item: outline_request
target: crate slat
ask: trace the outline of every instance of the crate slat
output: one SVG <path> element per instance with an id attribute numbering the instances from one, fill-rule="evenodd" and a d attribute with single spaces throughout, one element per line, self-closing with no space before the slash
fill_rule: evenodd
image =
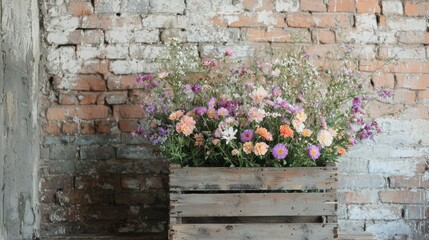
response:
<path id="1" fill-rule="evenodd" d="M 305 223 L 303 224 L 183 224 L 171 225 L 170 232 L 170 236 L 174 235 L 174 239 L 181 240 L 216 240 L 235 239 L 239 240 L 243 239 L 260 240 L 286 240 L 299 240 L 303 239 L 314 240 L 332 240 L 336 232 L 337 224 L 319 224 Z"/>
<path id="2" fill-rule="evenodd" d="M 222 191 L 261 190 L 293 190 L 316 189 L 335 189 L 337 185 L 337 167 L 309 167 L 307 168 L 170 168 L 170 190 L 175 191 L 179 190 L 186 191 L 211 191 L 215 190 Z"/>
<path id="3" fill-rule="evenodd" d="M 177 194 L 171 193 L 170 200 L 171 209 L 170 214 L 173 217 L 203 217 L 226 216 L 314 216 L 318 215 L 323 216 L 336 214 L 336 208 L 335 203 L 336 197 L 336 193 L 290 193 L 286 194 L 282 193 L 241 193 L 219 194 Z"/>

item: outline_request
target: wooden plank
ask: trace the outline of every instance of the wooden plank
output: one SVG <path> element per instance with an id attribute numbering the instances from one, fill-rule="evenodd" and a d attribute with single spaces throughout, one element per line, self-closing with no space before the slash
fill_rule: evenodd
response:
<path id="1" fill-rule="evenodd" d="M 336 198 L 336 193 L 242 193 L 218 194 L 178 194 L 170 193 L 170 217 L 203 217 L 226 216 L 317 216 L 336 215 L 336 204 L 334 202 Z"/>
<path id="2" fill-rule="evenodd" d="M 185 191 L 215 191 L 213 190 L 226 191 L 259 190 L 293 190 L 316 189 L 335 189 L 337 185 L 337 167 L 317 167 L 295 168 L 178 168 L 172 167 L 170 170 L 170 191 L 182 190 Z"/>
<path id="3" fill-rule="evenodd" d="M 314 240 L 333 240 L 335 235 L 337 224 L 184 224 L 180 225 L 170 225 L 170 239 L 179 240 L 233 240 L 268 240 L 266 239 L 275 240 L 299 240 L 303 239 Z"/>

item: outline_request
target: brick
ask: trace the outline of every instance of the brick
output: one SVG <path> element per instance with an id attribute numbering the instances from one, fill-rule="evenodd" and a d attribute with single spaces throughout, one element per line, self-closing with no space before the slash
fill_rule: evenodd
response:
<path id="1" fill-rule="evenodd" d="M 382 59 L 388 59 L 407 60 L 425 60 L 426 56 L 424 47 L 407 47 L 403 46 L 405 47 L 381 47 L 379 51 L 379 57 Z"/>
<path id="2" fill-rule="evenodd" d="M 46 176 L 40 178 L 39 183 L 40 188 L 44 190 L 49 189 L 56 189 L 71 190 L 73 187 L 73 178 L 68 176 Z"/>
<path id="3" fill-rule="evenodd" d="M 165 13 L 180 14 L 184 14 L 185 9 L 186 7 L 185 0 L 152 0 L 150 1 L 151 11 L 154 13 Z"/>
<path id="4" fill-rule="evenodd" d="M 128 58 L 129 54 L 129 47 L 126 45 L 110 45 L 105 47 L 103 52 L 104 52 L 106 58 L 109 59 L 115 59 L 113 60 L 120 59 L 124 59 Z"/>
<path id="5" fill-rule="evenodd" d="M 126 13 L 142 14 L 146 14 L 149 10 L 149 0 L 122 0 L 121 8 L 121 12 Z"/>
<path id="6" fill-rule="evenodd" d="M 136 75 L 125 75 L 123 76 L 112 76 L 107 79 L 107 85 L 109 90 L 123 90 L 136 89 L 143 88 L 143 85 L 136 82 Z"/>
<path id="7" fill-rule="evenodd" d="M 118 60 L 110 62 L 109 69 L 115 74 L 119 74 L 123 75 L 145 73 L 150 73 L 157 72 L 161 67 L 162 66 L 158 63 L 153 63 L 148 61 L 136 60 Z"/>
<path id="8" fill-rule="evenodd" d="M 77 95 L 77 96 L 80 105 L 91 105 L 98 104 L 97 100 L 100 95 L 99 93 L 87 92 L 89 93 L 83 92 Z"/>
<path id="9" fill-rule="evenodd" d="M 333 58 L 337 57 L 337 53 L 336 53 L 334 48 L 333 45 L 310 45 L 306 47 L 305 48 L 306 52 L 308 52 L 312 57 L 319 58 Z"/>
<path id="10" fill-rule="evenodd" d="M 121 173 L 122 174 L 131 174 L 133 171 L 133 163 L 128 160 L 105 160 L 103 161 L 80 161 L 76 163 L 76 171 L 83 175 L 94 175 L 94 173 L 101 175 L 109 175 Z"/>
<path id="11" fill-rule="evenodd" d="M 103 49 L 99 47 L 86 46 L 82 46 L 81 45 L 77 46 L 76 54 L 78 60 L 85 61 L 92 59 L 101 59 L 105 58 L 104 54 L 103 53 Z"/>
<path id="12" fill-rule="evenodd" d="M 308 13 L 292 13 L 287 15 L 287 23 L 289 27 L 294 27 L 307 28 L 312 27 L 315 25 L 315 21 L 313 19 L 312 15 Z"/>
<path id="13" fill-rule="evenodd" d="M 45 137 L 43 143 L 45 145 L 50 145 L 63 144 L 67 144 L 74 143 L 75 139 L 76 140 L 74 136 L 66 136 L 62 135 L 64 136 L 55 136 Z"/>
<path id="14" fill-rule="evenodd" d="M 376 89 L 387 88 L 394 88 L 395 86 L 395 76 L 394 74 L 376 73 L 372 76 L 372 80 Z"/>
<path id="15" fill-rule="evenodd" d="M 382 11 L 383 15 L 403 15 L 404 13 L 402 2 L 400 1 L 394 0 L 396 1 L 382 1 Z"/>
<path id="16" fill-rule="evenodd" d="M 242 4 L 244 9 L 247 11 L 253 12 L 260 11 L 271 11 L 275 8 L 274 6 L 274 2 L 269 0 L 261 0 L 263 1 L 255 0 L 243 0 L 241 4 Z"/>
<path id="17" fill-rule="evenodd" d="M 82 64 L 78 72 L 80 74 L 100 74 L 105 76 L 109 76 L 110 74 L 109 69 L 108 71 L 109 61 L 103 60 L 94 59 L 93 61 L 92 59 L 90 60 L 85 61 L 85 64 Z"/>
<path id="18" fill-rule="evenodd" d="M 328 12 L 347 12 L 354 13 L 356 9 L 356 5 L 355 0 L 329 0 L 327 7 L 328 7 Z"/>
<path id="19" fill-rule="evenodd" d="M 395 32 L 386 31 L 382 31 L 378 30 L 375 32 L 372 30 L 367 30 L 347 29 L 343 29 L 336 31 L 337 37 L 337 42 L 343 42 L 353 44 L 357 43 L 360 44 L 395 44 L 397 43 L 396 39 Z"/>
<path id="20" fill-rule="evenodd" d="M 197 43 L 206 42 L 227 42 L 234 39 L 238 39 L 240 33 L 239 29 L 231 29 L 219 28 L 204 26 L 206 27 L 200 26 L 202 27 L 194 27 L 190 29 L 189 29 L 185 32 L 187 41 L 190 42 L 199 42 Z"/>
<path id="21" fill-rule="evenodd" d="M 77 117 L 84 120 L 107 118 L 109 111 L 108 107 L 104 106 L 61 106 L 61 107 L 57 106 L 55 107 L 51 107 L 47 109 L 47 120 L 65 120 L 68 118 L 72 118 Z"/>
<path id="22" fill-rule="evenodd" d="M 275 10 L 278 12 L 298 12 L 299 10 L 299 1 L 293 0 L 275 0 Z"/>
<path id="23" fill-rule="evenodd" d="M 48 74 L 53 74 L 58 75 L 66 73 L 74 74 L 79 71 L 79 65 L 76 59 L 75 47 L 63 47 L 59 48 L 52 48 L 48 49 L 48 53 L 46 58 L 47 62 L 46 66 Z"/>
<path id="24" fill-rule="evenodd" d="M 90 121 L 85 121 L 87 122 L 81 122 L 80 125 L 80 133 L 83 134 L 95 134 L 95 129 L 94 122 Z"/>
<path id="25" fill-rule="evenodd" d="M 165 29 L 161 34 L 161 41 L 164 43 L 171 41 L 171 39 L 175 38 L 178 41 L 182 43 L 185 42 L 187 42 L 187 38 L 185 32 L 184 32 L 179 29 Z"/>
<path id="26" fill-rule="evenodd" d="M 397 206 L 391 205 L 391 206 L 371 204 L 372 205 L 352 205 L 348 207 L 348 211 L 349 219 L 360 220 L 392 220 L 401 219 L 402 210 L 401 206 Z"/>
<path id="27" fill-rule="evenodd" d="M 227 26 L 234 27 L 267 27 L 271 26 L 278 27 L 285 27 L 285 18 L 283 14 L 275 13 L 269 13 L 265 12 L 249 13 L 244 13 L 239 15 L 223 16 L 223 20 Z"/>
<path id="28" fill-rule="evenodd" d="M 83 160 L 104 160 L 113 159 L 115 156 L 115 151 L 113 147 L 109 146 L 81 146 L 80 149 L 80 158 Z"/>
<path id="29" fill-rule="evenodd" d="M 67 134 L 74 134 L 78 133 L 78 124 L 75 122 L 67 122 L 62 124 L 62 133 Z"/>
<path id="30" fill-rule="evenodd" d="M 357 13 L 380 13 L 380 8 L 379 1 L 369 0 L 360 0 L 358 1 L 357 2 Z"/>
<path id="31" fill-rule="evenodd" d="M 386 20 L 386 26 L 392 30 L 399 31 L 420 31 L 425 32 L 427 27 L 426 24 L 426 20 L 423 18 L 408 18 L 396 16 L 395 17 L 387 18 Z"/>
<path id="32" fill-rule="evenodd" d="M 140 105 L 114 105 L 113 112 L 114 112 L 114 116 L 119 119 L 120 118 L 135 118 L 140 119 L 145 117 L 146 115 L 144 111 L 144 108 Z"/>
<path id="33" fill-rule="evenodd" d="M 401 160 L 397 160 L 390 159 L 386 160 L 369 161 L 369 173 L 376 174 L 397 175 L 414 175 L 414 174 L 416 170 L 416 163 L 415 159 L 414 161 L 409 159 Z"/>
<path id="34" fill-rule="evenodd" d="M 80 136 L 76 137 L 73 142 L 78 145 L 104 145 L 119 144 L 120 142 L 120 134 L 112 134 L 110 135 L 100 135 L 84 136 Z M 50 141 L 54 141 L 56 140 L 52 140 Z"/>
<path id="35" fill-rule="evenodd" d="M 326 6 L 324 2 L 324 0 L 300 0 L 300 5 L 301 11 L 320 12 L 326 12 Z"/>
<path id="36" fill-rule="evenodd" d="M 253 55 L 256 48 L 252 45 L 239 44 L 235 45 L 218 45 L 206 44 L 204 45 L 203 45 L 200 51 L 201 51 L 201 56 L 204 58 L 219 58 L 225 55 L 225 51 L 228 47 L 234 54 L 231 58 L 243 59 Z"/>
<path id="37" fill-rule="evenodd" d="M 74 16 L 81 16 L 88 15 L 92 14 L 94 10 L 92 5 L 91 2 L 79 0 L 71 0 L 68 5 L 68 11 Z"/>
<path id="38" fill-rule="evenodd" d="M 80 21 L 79 17 L 70 15 L 68 16 L 60 16 L 53 18 L 49 18 L 45 23 L 45 27 L 46 31 L 50 32 L 53 31 L 71 31 L 76 30 L 79 26 Z"/>
<path id="39" fill-rule="evenodd" d="M 407 203 L 420 204 L 425 203 L 426 199 L 426 196 L 425 191 L 407 190 L 386 190 L 384 191 L 380 191 L 379 195 L 381 202 L 388 203 Z"/>
<path id="40" fill-rule="evenodd" d="M 355 189 L 370 188 L 372 189 L 383 188 L 386 186 L 386 182 L 385 178 L 379 175 L 367 174 L 349 174 L 347 175 L 340 175 L 340 179 L 339 183 L 341 188 L 348 188 Z"/>
<path id="41" fill-rule="evenodd" d="M 98 175 L 94 176 L 75 176 L 74 179 L 74 186 L 76 189 L 83 190 L 92 190 L 90 191 L 99 190 L 120 190 L 121 188 L 121 183 L 120 179 L 121 179 L 120 175 L 99 176 Z"/>
<path id="42" fill-rule="evenodd" d="M 366 204 L 371 203 L 373 204 L 378 202 L 378 190 L 370 190 L 362 189 L 358 191 L 338 191 L 339 202 L 343 202 L 346 204 Z"/>
<path id="43" fill-rule="evenodd" d="M 44 126 L 43 128 L 45 133 L 49 135 L 59 135 L 61 132 L 61 124 L 59 122 L 49 121 L 48 123 L 44 124 Z"/>
<path id="44" fill-rule="evenodd" d="M 316 29 L 312 31 L 312 38 L 313 42 L 317 43 L 326 44 L 331 44 L 336 42 L 335 36 L 335 32 L 332 31 L 327 29 Z"/>
<path id="45" fill-rule="evenodd" d="M 128 95 L 127 92 L 123 91 L 124 92 L 109 92 L 104 94 L 104 101 L 109 105 L 116 105 L 125 104 L 127 100 Z"/>
<path id="46" fill-rule="evenodd" d="M 289 31 L 288 31 L 281 29 L 272 29 L 268 30 L 262 29 L 247 29 L 246 35 L 248 40 L 254 42 L 291 42 L 292 40 L 292 36 Z"/>
<path id="47" fill-rule="evenodd" d="M 360 158 L 355 159 L 349 158 L 345 159 L 341 159 L 341 160 L 338 165 L 338 166 L 340 170 L 339 171 L 343 173 L 368 173 L 368 160 L 367 160 Z M 350 153 L 353 154 L 353 153 L 354 152 Z"/>
<path id="48" fill-rule="evenodd" d="M 421 220 L 422 219 L 426 219 L 426 212 L 429 208 L 424 206 L 407 206 L 405 207 L 404 218 L 407 219 L 417 219 Z"/>
<path id="49" fill-rule="evenodd" d="M 122 146 L 117 149 L 117 158 L 122 159 L 142 160 L 143 159 L 152 158 L 153 156 L 152 149 L 151 149 L 147 147 L 139 146 Z"/>
<path id="50" fill-rule="evenodd" d="M 429 63 L 428 63 L 424 61 L 410 61 L 390 63 L 386 63 L 381 61 L 372 60 L 370 61 L 366 60 L 364 60 L 360 62 L 359 70 L 361 71 L 365 71 L 372 72 L 377 70 L 380 71 L 396 73 L 429 73 Z"/>
<path id="51" fill-rule="evenodd" d="M 348 28 L 352 26 L 353 24 L 353 15 L 344 13 L 345 14 L 340 14 L 320 13 L 314 13 L 313 16 L 314 25 L 317 27 L 324 28 Z"/>
<path id="52" fill-rule="evenodd" d="M 360 220 L 344 220 L 338 219 L 338 231 L 345 232 L 364 232 L 365 222 L 366 221 Z"/>
<path id="53" fill-rule="evenodd" d="M 142 25 L 141 19 L 139 15 L 120 16 L 116 16 L 116 14 L 103 14 L 101 15 L 91 15 L 83 17 L 81 23 L 81 28 L 86 29 L 104 29 L 102 30 L 119 29 L 126 30 L 141 29 Z"/>
<path id="54" fill-rule="evenodd" d="M 119 120 L 119 129 L 123 132 L 131 132 L 136 130 L 138 126 L 138 121 L 136 120 L 130 120 L 126 119 L 128 120 Z"/>
<path id="55" fill-rule="evenodd" d="M 424 90 L 426 91 L 419 91 L 418 94 L 418 102 L 424 104 L 428 104 L 429 102 L 429 90 Z"/>
<path id="56" fill-rule="evenodd" d="M 76 168 L 75 163 L 76 162 L 67 160 L 65 161 L 60 160 L 56 160 L 54 161 L 49 161 L 48 164 L 48 170 L 49 174 L 58 174 L 66 176 L 70 176 L 76 173 Z"/>
<path id="57" fill-rule="evenodd" d="M 389 179 L 390 184 L 389 185 L 390 188 L 428 188 L 429 186 L 429 177 L 428 179 L 425 175 L 417 174 L 419 175 L 412 176 L 402 175 L 390 176 Z"/>
<path id="58" fill-rule="evenodd" d="M 49 157 L 51 160 L 72 160 L 76 159 L 76 156 L 77 150 L 75 146 L 67 145 L 56 145 L 58 146 L 53 146 L 50 148 L 50 152 Z"/>
<path id="59" fill-rule="evenodd" d="M 396 74 L 397 83 L 396 86 L 398 88 L 406 88 L 414 90 L 424 90 L 428 88 L 429 88 L 429 74 Z"/>
<path id="60" fill-rule="evenodd" d="M 82 31 L 80 30 L 73 30 L 75 31 L 63 32 L 48 32 L 47 35 L 46 39 L 49 44 L 63 45 L 70 44 L 80 44 L 82 40 Z"/>
<path id="61" fill-rule="evenodd" d="M 139 179 L 135 177 L 123 177 L 121 180 L 121 185 L 123 189 L 128 189 L 139 190 L 140 188 L 141 183 L 140 179 Z"/>
<path id="62" fill-rule="evenodd" d="M 117 122 L 110 121 L 106 120 L 97 120 L 95 121 L 95 125 L 96 133 L 99 134 L 110 134 L 118 129 Z"/>
<path id="63" fill-rule="evenodd" d="M 360 30 L 370 30 L 374 31 L 377 30 L 377 22 L 375 14 L 359 14 L 355 16 L 356 22 L 355 24 L 357 29 Z"/>
<path id="64" fill-rule="evenodd" d="M 149 59 L 153 60 L 160 59 L 166 59 L 168 50 L 165 46 L 157 45 L 131 45 L 129 49 L 130 49 L 130 54 L 131 58 L 136 59 Z"/>
<path id="65" fill-rule="evenodd" d="M 113 192 L 106 192 L 100 191 L 94 192 L 90 192 L 74 190 L 69 192 L 57 191 L 55 195 L 56 200 L 58 201 L 61 206 L 68 206 L 79 205 L 83 206 L 88 205 L 104 205 L 113 204 Z"/>
<path id="66" fill-rule="evenodd" d="M 134 104 L 143 104 L 147 102 L 148 96 L 148 92 L 144 90 L 132 90 L 131 92 L 130 90 L 129 96 L 130 102 Z"/>
<path id="67" fill-rule="evenodd" d="M 405 4 L 405 14 L 408 16 L 428 16 L 429 14 L 429 3 L 424 1 L 406 1 Z"/>
<path id="68" fill-rule="evenodd" d="M 148 191 L 146 192 L 130 192 L 116 193 L 115 196 L 115 202 L 120 205 L 128 205 L 147 204 L 153 204 L 157 202 L 158 201 L 166 201 L 165 191 Z"/>
<path id="69" fill-rule="evenodd" d="M 427 106 L 428 105 L 419 104 L 415 104 L 417 105 L 407 107 L 400 115 L 402 119 L 406 119 L 410 120 L 415 119 L 425 119 L 429 118 L 429 112 Z"/>
<path id="70" fill-rule="evenodd" d="M 103 14 L 104 13 L 116 13 L 120 12 L 120 5 L 121 1 L 119 0 L 95 0 L 94 2 L 95 8 L 95 12 Z"/>
<path id="71" fill-rule="evenodd" d="M 58 76 L 54 77 L 54 86 L 56 89 L 69 90 L 93 91 L 105 91 L 106 89 L 106 84 L 103 78 L 99 75 L 76 75 L 78 76 L 68 77 L 62 77 L 62 78 Z"/>

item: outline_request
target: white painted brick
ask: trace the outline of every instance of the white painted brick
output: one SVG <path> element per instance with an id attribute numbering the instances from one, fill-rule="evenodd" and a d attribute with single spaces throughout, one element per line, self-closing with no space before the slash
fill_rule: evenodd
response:
<path id="1" fill-rule="evenodd" d="M 424 47 L 382 47 L 380 50 L 380 57 L 385 58 L 394 58 L 402 60 L 423 60 L 426 58 L 425 49 Z"/>
<path id="2" fill-rule="evenodd" d="M 375 32 L 371 30 L 357 30 L 359 29 L 344 30 L 342 29 L 337 32 L 338 40 L 341 42 L 351 43 L 351 42 L 359 44 L 367 44 L 378 43 L 391 44 L 396 43 L 396 39 L 395 32 L 387 31 L 389 32 L 383 31 L 377 31 Z"/>
<path id="3" fill-rule="evenodd" d="M 68 72 L 69 73 L 74 73 L 78 72 L 79 68 L 79 65 L 77 64 L 76 57 L 75 48 L 73 47 L 62 47 L 57 49 L 53 48 L 48 48 L 47 61 L 46 66 L 49 73 L 56 74 L 60 74 L 64 71 Z"/>
<path id="4" fill-rule="evenodd" d="M 299 1 L 297 0 L 276 0 L 275 3 L 275 10 L 279 12 L 298 12 L 299 10 Z"/>
<path id="5" fill-rule="evenodd" d="M 386 20 L 386 24 L 390 29 L 398 31 L 426 31 L 427 27 L 426 19 L 424 18 L 412 18 L 398 17 L 395 17 L 391 18 L 387 18 Z"/>
<path id="6" fill-rule="evenodd" d="M 366 227 L 366 231 L 377 234 L 377 239 L 391 239 L 396 235 L 398 235 L 403 234 L 412 236 L 413 234 L 413 228 L 403 220 L 398 220 L 394 221 L 381 221 L 367 222 Z"/>
<path id="7" fill-rule="evenodd" d="M 133 38 L 133 32 L 124 30 L 109 30 L 111 31 L 106 31 L 105 34 L 106 41 L 109 43 L 130 43 Z"/>
<path id="8" fill-rule="evenodd" d="M 340 220 L 339 218 L 338 223 L 338 230 L 341 232 L 364 232 L 365 222 L 366 221 L 360 220 Z"/>
<path id="9" fill-rule="evenodd" d="M 71 33 L 69 32 L 50 32 L 49 34 L 48 32 L 46 39 L 49 44 L 54 44 L 58 45 L 65 44 L 69 44 L 70 42 L 68 36 Z"/>
<path id="10" fill-rule="evenodd" d="M 149 10 L 149 0 L 122 0 L 121 8 L 121 12 L 126 13 L 138 13 L 143 14 L 148 12 Z"/>
<path id="11" fill-rule="evenodd" d="M 185 0 L 152 0 L 150 1 L 151 11 L 154 13 L 166 13 L 183 14 L 186 7 Z"/>
<path id="12" fill-rule="evenodd" d="M 159 36 L 160 34 L 158 29 L 153 29 L 155 30 L 139 30 L 134 32 L 135 40 L 136 43 L 155 43 L 159 41 Z"/>
<path id="13" fill-rule="evenodd" d="M 225 45 L 227 46 L 221 45 L 204 45 L 203 44 L 201 53 L 203 57 L 218 58 L 224 55 L 225 54 L 225 50 L 228 48 L 232 51 L 234 55 L 233 54 L 232 58 L 241 59 L 247 58 L 251 56 L 253 56 L 255 50 L 254 46 L 250 45 Z"/>
<path id="14" fill-rule="evenodd" d="M 363 158 L 366 158 L 363 155 L 361 159 L 357 158 L 358 159 L 350 159 L 347 157 L 343 157 L 341 160 L 340 158 L 338 164 L 339 170 L 340 172 L 345 173 L 367 173 L 368 171 L 368 160 Z"/>
<path id="15" fill-rule="evenodd" d="M 80 60 L 86 61 L 86 60 L 98 58 L 102 58 L 102 48 L 98 47 L 86 46 L 78 46 L 77 49 L 76 53 L 77 55 L 77 59 Z"/>
<path id="16" fill-rule="evenodd" d="M 239 32 L 235 31 L 239 29 L 229 29 L 210 27 L 196 27 L 186 31 L 187 40 L 190 42 L 227 42 L 235 37 L 234 35 L 239 34 Z"/>
<path id="17" fill-rule="evenodd" d="M 398 41 L 402 43 L 408 43 L 412 44 L 417 43 L 421 43 L 425 42 L 426 34 L 427 34 L 426 32 L 406 31 L 404 32 L 399 32 Z"/>
<path id="18" fill-rule="evenodd" d="M 350 190 L 338 189 L 337 194 L 339 203 L 356 204 L 364 204 L 362 203 L 370 204 L 374 204 L 378 202 L 379 200 L 379 190 L 381 189 L 360 189 L 357 191 Z"/>
<path id="19" fill-rule="evenodd" d="M 348 207 L 348 215 L 349 219 L 358 220 L 393 220 L 401 218 L 401 207 L 396 205 L 352 205 Z"/>
<path id="20" fill-rule="evenodd" d="M 384 15 L 403 15 L 404 11 L 403 10 L 403 6 L 401 1 L 382 1 L 382 11 Z"/>
<path id="21" fill-rule="evenodd" d="M 149 59 L 153 60 L 158 59 L 165 59 L 167 55 L 167 48 L 163 46 L 153 45 L 131 45 L 130 48 L 130 54 L 131 58 L 136 59 Z"/>
<path id="22" fill-rule="evenodd" d="M 79 27 L 80 21 L 81 20 L 77 17 L 69 16 L 58 16 L 60 17 L 50 18 L 45 24 L 46 29 L 48 32 L 53 31 L 70 31 L 74 30 Z"/>
<path id="23" fill-rule="evenodd" d="M 126 59 L 128 56 L 129 49 L 128 45 L 109 45 L 104 48 L 105 57 L 109 59 Z"/>
<path id="24" fill-rule="evenodd" d="M 106 31 L 106 41 L 109 43 L 122 43 L 124 44 L 136 42 L 139 43 L 154 43 L 159 41 L 159 30 L 155 29 L 157 30 L 139 30 L 135 31 L 119 30 L 114 30 Z"/>
<path id="25" fill-rule="evenodd" d="M 397 175 L 410 176 L 414 176 L 416 171 L 416 164 L 420 161 L 409 159 L 404 160 L 386 159 L 388 160 L 383 160 L 369 161 L 369 173 L 378 174 Z"/>
<path id="26" fill-rule="evenodd" d="M 375 14 L 360 14 L 356 15 L 356 28 L 359 30 L 365 30 L 369 31 L 373 30 L 377 30 L 377 22 Z"/>
<path id="27" fill-rule="evenodd" d="M 339 188 L 356 189 L 360 189 L 364 188 L 371 189 L 382 188 L 386 187 L 386 179 L 383 177 L 379 175 L 367 174 L 340 174 L 339 179 Z"/>
<path id="28" fill-rule="evenodd" d="M 120 12 L 120 8 L 121 0 L 95 0 L 95 13 L 102 13 L 100 14 L 107 13 L 116 13 Z"/>
<path id="29" fill-rule="evenodd" d="M 176 38 L 178 41 L 183 42 L 187 42 L 186 36 L 185 32 L 180 30 L 181 29 L 164 29 L 166 30 L 162 31 L 161 37 L 161 41 L 165 43 L 165 42 L 169 42 L 172 38 Z"/>
<path id="30" fill-rule="evenodd" d="M 179 24 L 179 19 L 184 19 L 184 16 L 170 15 L 158 15 L 152 14 L 144 17 L 142 21 L 143 27 L 150 28 L 170 28 L 168 29 L 175 28 L 186 28 L 186 22 L 182 20 L 180 22 L 183 24 Z"/>
<path id="31" fill-rule="evenodd" d="M 354 47 L 351 54 L 353 58 L 365 59 L 369 60 L 370 59 L 375 59 L 377 54 L 376 51 L 376 47 L 372 45 L 365 45 L 363 46 L 358 46 Z"/>
<path id="32" fill-rule="evenodd" d="M 127 60 L 119 60 L 115 61 L 111 61 L 109 67 L 110 71 L 111 71 L 115 74 L 132 74 L 145 73 L 149 73 L 158 71 L 161 67 L 162 66 L 158 63 L 153 63 L 145 61 L 141 61 L 133 60 L 135 61 Z"/>

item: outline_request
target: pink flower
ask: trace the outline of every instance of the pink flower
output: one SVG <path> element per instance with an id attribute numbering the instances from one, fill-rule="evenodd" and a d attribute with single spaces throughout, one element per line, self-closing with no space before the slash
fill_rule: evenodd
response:
<path id="1" fill-rule="evenodd" d="M 181 119 L 176 125 L 176 130 L 178 133 L 182 133 L 186 136 L 189 136 L 193 131 L 195 127 L 196 122 L 195 121 L 192 117 L 184 115 Z"/>
<path id="2" fill-rule="evenodd" d="M 253 100 L 253 101 L 258 103 L 263 101 L 268 95 L 268 93 L 261 85 L 259 88 L 253 91 L 252 90 L 251 96 Z"/>
<path id="3" fill-rule="evenodd" d="M 259 123 L 264 120 L 265 115 L 265 111 L 262 109 L 260 109 L 253 107 L 249 110 L 248 115 L 248 117 L 251 122 L 254 121 L 258 123 Z"/>
<path id="4" fill-rule="evenodd" d="M 227 48 L 225 51 L 225 53 L 226 55 L 231 57 L 232 55 L 233 57 L 233 53 L 231 49 Z"/>
<path id="5" fill-rule="evenodd" d="M 263 142 L 259 142 L 254 145 L 253 152 L 258 156 L 262 156 L 266 154 L 268 150 L 269 146 L 265 143 Z"/>

